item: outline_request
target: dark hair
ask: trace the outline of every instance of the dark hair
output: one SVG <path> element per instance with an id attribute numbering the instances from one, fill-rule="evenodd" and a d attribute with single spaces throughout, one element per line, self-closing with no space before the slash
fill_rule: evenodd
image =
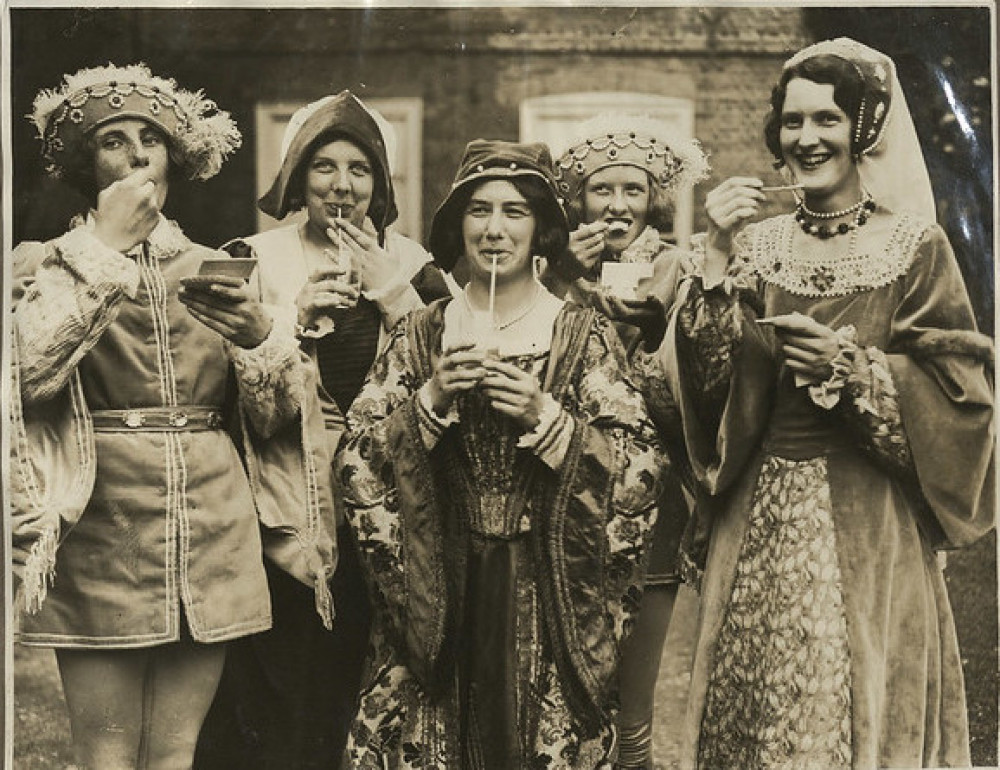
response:
<path id="1" fill-rule="evenodd" d="M 358 148 L 365 156 L 372 169 L 374 184 L 372 196 L 368 209 L 368 215 L 376 227 L 380 226 L 383 218 L 381 214 L 388 207 L 388 199 L 383 170 L 380 164 L 371 152 L 346 132 L 331 129 L 320 134 L 308 145 L 301 156 L 301 160 L 290 175 L 287 187 L 287 211 L 297 211 L 305 207 L 305 188 L 307 171 L 315 154 L 320 148 L 338 140 L 346 141 Z"/>
<path id="2" fill-rule="evenodd" d="M 532 254 L 551 257 L 562 253 L 568 245 L 568 234 L 554 194 L 545 181 L 535 176 L 520 176 L 516 177 L 486 177 L 464 185 L 457 191 L 449 207 L 457 214 L 453 225 L 442 232 L 442 253 L 461 255 L 464 251 L 464 239 L 461 224 L 464 213 L 475 191 L 488 182 L 498 180 L 509 181 L 524 198 L 535 218 L 535 226 L 531 244 Z"/>
<path id="3" fill-rule="evenodd" d="M 673 225 L 673 198 L 647 171 L 643 170 L 646 174 L 649 185 L 649 200 L 646 216 L 647 224 L 661 232 L 669 232 Z M 585 222 L 584 200 L 588 176 L 582 183 L 576 196 L 566 202 L 565 207 L 570 229 L 574 230 Z"/>
<path id="4" fill-rule="evenodd" d="M 65 153 L 62 176 L 63 181 L 81 193 L 92 206 L 96 206 L 98 194 L 102 191 L 98 188 L 95 173 L 95 164 L 97 147 L 94 141 L 96 130 L 105 124 L 101 124 L 90 131 L 79 144 L 77 151 Z M 156 125 L 147 121 L 147 125 L 157 133 L 167 148 L 168 158 L 167 183 L 171 187 L 183 179 L 183 168 L 182 157 L 172 138 Z"/>
<path id="5" fill-rule="evenodd" d="M 825 54 L 809 58 L 785 70 L 772 90 L 770 111 L 765 121 L 764 136 L 767 148 L 780 164 L 784 164 L 780 143 L 781 116 L 788 83 L 795 78 L 802 78 L 817 83 L 834 85 L 833 99 L 838 106 L 851 120 L 851 152 L 857 156 L 860 150 L 856 147 L 855 128 L 865 88 L 862 76 L 851 62 L 836 56 Z"/>

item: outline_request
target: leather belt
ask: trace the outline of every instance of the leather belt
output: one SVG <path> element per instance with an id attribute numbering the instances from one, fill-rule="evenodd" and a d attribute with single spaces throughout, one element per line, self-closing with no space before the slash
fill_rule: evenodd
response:
<path id="1" fill-rule="evenodd" d="M 223 417 L 221 411 L 213 407 L 197 406 L 179 406 L 177 407 L 152 407 L 122 410 L 94 410 L 91 415 L 95 431 L 109 432 L 114 431 L 199 431 L 220 429 L 223 425 Z"/>

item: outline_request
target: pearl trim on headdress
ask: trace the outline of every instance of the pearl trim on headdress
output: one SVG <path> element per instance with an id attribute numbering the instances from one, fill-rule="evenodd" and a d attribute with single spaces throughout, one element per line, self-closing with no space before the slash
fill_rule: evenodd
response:
<path id="1" fill-rule="evenodd" d="M 614 165 L 631 165 L 647 171 L 660 187 L 668 192 L 697 183 L 709 175 L 708 159 L 696 139 L 685 138 L 669 125 L 646 115 L 604 113 L 580 124 L 574 132 L 567 148 L 555 164 L 555 176 L 561 194 L 567 198 L 575 197 L 585 179 L 602 168 Z"/>
<path id="2" fill-rule="evenodd" d="M 225 158 L 241 145 L 242 137 L 229 113 L 221 110 L 200 91 L 192 92 L 180 88 L 174 80 L 155 77 L 144 63 L 123 66 L 110 65 L 84 69 L 66 77 L 58 88 L 42 90 L 35 98 L 30 118 L 35 125 L 43 145 L 43 155 L 48 162 L 47 172 L 59 177 L 65 165 L 65 153 L 79 151 L 79 141 L 94 127 L 117 116 L 145 118 L 166 132 L 179 151 L 182 166 L 191 179 L 207 179 L 218 173 Z"/>

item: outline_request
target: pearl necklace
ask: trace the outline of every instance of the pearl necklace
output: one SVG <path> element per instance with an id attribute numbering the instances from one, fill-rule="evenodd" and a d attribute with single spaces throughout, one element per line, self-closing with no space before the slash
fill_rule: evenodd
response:
<path id="1" fill-rule="evenodd" d="M 869 193 L 865 193 L 864 197 L 851 207 L 835 212 L 813 212 L 806 207 L 804 200 L 800 200 L 796 207 L 795 219 L 805 233 L 824 240 L 853 231 L 864 225 L 876 208 L 875 202 Z M 824 219 L 829 220 L 855 213 L 853 222 L 840 222 L 835 229 L 831 229 L 825 224 L 816 224 L 808 219 Z"/>

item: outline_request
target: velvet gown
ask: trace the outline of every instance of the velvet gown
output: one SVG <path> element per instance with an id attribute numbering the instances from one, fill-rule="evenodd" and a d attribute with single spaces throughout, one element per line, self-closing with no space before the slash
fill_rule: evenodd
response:
<path id="1" fill-rule="evenodd" d="M 952 615 L 936 550 L 967 545 L 994 527 L 994 443 L 991 340 L 976 332 L 971 307 L 950 247 L 939 226 L 895 214 L 887 242 L 871 243 L 861 229 L 854 258 L 833 264 L 791 249 L 797 224 L 789 214 L 749 226 L 735 243 L 730 275 L 709 289 L 698 275 L 687 280 L 662 353 L 682 414 L 686 444 L 703 492 L 686 550 L 690 574 L 702 580 L 702 610 L 685 735 L 684 767 L 844 767 L 968 765 L 969 753 L 964 684 Z M 792 312 L 803 313 L 836 330 L 844 341 L 831 380 L 816 388 L 798 387 L 782 362 L 774 332 L 755 318 Z"/>

